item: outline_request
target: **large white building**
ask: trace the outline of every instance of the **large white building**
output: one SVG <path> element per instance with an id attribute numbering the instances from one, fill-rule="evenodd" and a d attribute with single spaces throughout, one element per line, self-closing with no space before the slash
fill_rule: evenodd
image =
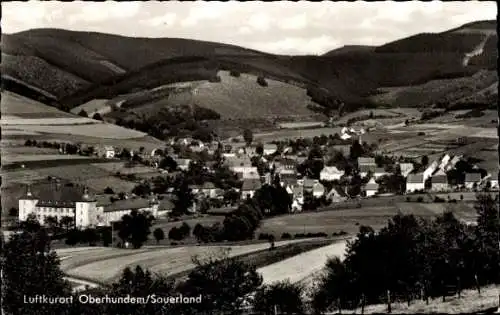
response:
<path id="1" fill-rule="evenodd" d="M 123 215 L 130 213 L 133 209 L 150 211 L 153 216 L 157 215 L 158 202 L 153 200 L 148 200 L 140 198 L 135 199 L 111 202 L 104 202 L 100 201 L 94 196 L 90 195 L 87 188 L 71 186 L 57 182 L 49 182 L 38 187 L 37 191 L 32 191 L 30 187 L 27 188 L 26 194 L 19 198 L 19 221 L 25 221 L 30 214 L 34 215 L 42 225 L 47 223 L 47 217 L 55 217 L 59 223 L 63 217 L 71 217 L 76 228 L 83 228 L 99 226 L 108 226 L 111 221 L 120 220 Z"/>

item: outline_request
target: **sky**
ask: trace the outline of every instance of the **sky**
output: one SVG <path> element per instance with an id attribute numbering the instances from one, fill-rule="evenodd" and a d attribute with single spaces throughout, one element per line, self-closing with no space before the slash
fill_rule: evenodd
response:
<path id="1" fill-rule="evenodd" d="M 170 37 L 196 39 L 232 44 L 271 53 L 300 55 L 307 54 L 321 54 L 344 45 L 379 45 L 419 33 L 426 32 L 440 32 L 457 27 L 469 22 L 480 20 L 496 20 L 497 11 L 496 2 L 492 1 L 483 2 L 475 1 L 449 2 L 434 1 L 428 2 L 413 1 L 403 2 L 309 2 L 305 1 L 293 2 L 282 1 L 269 3 L 253 1 L 244 3 L 235 1 L 225 2 L 180 2 L 176 1 L 162 2 L 153 1 L 143 2 L 85 2 L 29 1 L 2 3 L 1 31 L 8 34 L 35 28 L 59 28 L 80 31 L 92 31 L 138 37 Z"/>

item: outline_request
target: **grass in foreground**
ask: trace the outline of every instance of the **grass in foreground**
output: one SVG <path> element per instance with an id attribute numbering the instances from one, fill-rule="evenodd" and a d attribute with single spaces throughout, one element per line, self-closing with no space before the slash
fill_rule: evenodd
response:
<path id="1" fill-rule="evenodd" d="M 441 313 L 444 314 L 470 314 L 480 312 L 498 306 L 498 294 L 500 287 L 498 286 L 488 286 L 481 289 L 481 294 L 479 294 L 477 290 L 463 290 L 461 299 L 456 296 L 451 297 L 447 297 L 444 303 L 441 298 L 432 299 L 427 306 L 426 302 L 418 300 L 413 302 L 409 307 L 406 303 L 392 303 L 392 313 L 399 314 Z M 369 314 L 378 313 L 387 313 L 387 305 L 379 304 L 365 307 L 365 313 Z M 361 308 L 354 311 L 341 311 L 345 314 L 357 314 L 361 313 Z"/>

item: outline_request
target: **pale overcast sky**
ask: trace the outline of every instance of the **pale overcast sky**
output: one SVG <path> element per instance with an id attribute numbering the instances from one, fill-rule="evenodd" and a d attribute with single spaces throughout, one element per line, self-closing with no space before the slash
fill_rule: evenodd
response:
<path id="1" fill-rule="evenodd" d="M 472 21 L 496 19 L 497 11 L 496 2 L 465 1 L 461 2 L 446 2 L 436 1 L 428 2 L 412 1 L 399 3 L 395 2 L 324 2 L 316 3 L 304 1 L 298 2 L 275 2 L 271 3 L 257 2 L 150 2 L 82 2 L 31 1 L 2 3 L 2 32 L 11 33 L 34 28 L 59 28 L 82 31 L 93 31 L 140 37 L 173 37 L 197 39 L 234 44 L 267 52 L 282 54 L 319 54 L 344 45 L 378 45 L 422 32 L 441 32 Z"/>

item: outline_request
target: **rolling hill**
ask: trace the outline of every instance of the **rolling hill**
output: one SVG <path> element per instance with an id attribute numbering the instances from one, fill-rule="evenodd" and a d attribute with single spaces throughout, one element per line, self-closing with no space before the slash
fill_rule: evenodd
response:
<path id="1" fill-rule="evenodd" d="M 132 38 L 107 34 L 49 29 L 38 29 L 2 36 L 2 50 L 6 61 L 2 63 L 2 80 L 6 88 L 21 94 L 67 110 L 97 99 L 109 100 L 140 92 L 144 94 L 158 87 L 179 82 L 204 81 L 197 95 L 183 100 L 217 111 L 223 116 L 252 117 L 271 114 L 306 115 L 310 112 L 305 107 L 311 102 L 303 96 L 305 92 L 319 105 L 337 108 L 342 101 L 348 111 L 368 105 L 401 106 L 427 106 L 443 100 L 468 100 L 498 81 L 491 75 L 477 75 L 479 71 L 495 70 L 497 66 L 497 46 L 496 21 L 478 21 L 445 32 L 419 34 L 377 47 L 361 46 L 345 46 L 320 56 L 278 56 L 236 46 L 225 44 L 174 38 Z M 407 98 L 381 97 L 387 88 L 412 91 L 416 85 L 420 87 L 419 93 L 427 93 L 428 82 L 431 86 L 442 83 L 458 86 L 439 93 L 430 93 L 429 98 L 416 102 Z M 253 76 L 262 76 L 272 83 L 266 88 L 256 84 L 242 84 L 246 78 L 218 77 L 221 70 L 234 71 Z M 143 105 L 148 108 L 180 102 L 170 93 L 163 97 L 151 96 Z M 459 90 L 466 80 L 474 81 L 472 88 Z M 497 94 L 483 98 L 485 103 L 497 99 Z M 446 93 L 457 93 L 448 98 Z M 260 110 L 267 106 L 270 110 Z"/>

